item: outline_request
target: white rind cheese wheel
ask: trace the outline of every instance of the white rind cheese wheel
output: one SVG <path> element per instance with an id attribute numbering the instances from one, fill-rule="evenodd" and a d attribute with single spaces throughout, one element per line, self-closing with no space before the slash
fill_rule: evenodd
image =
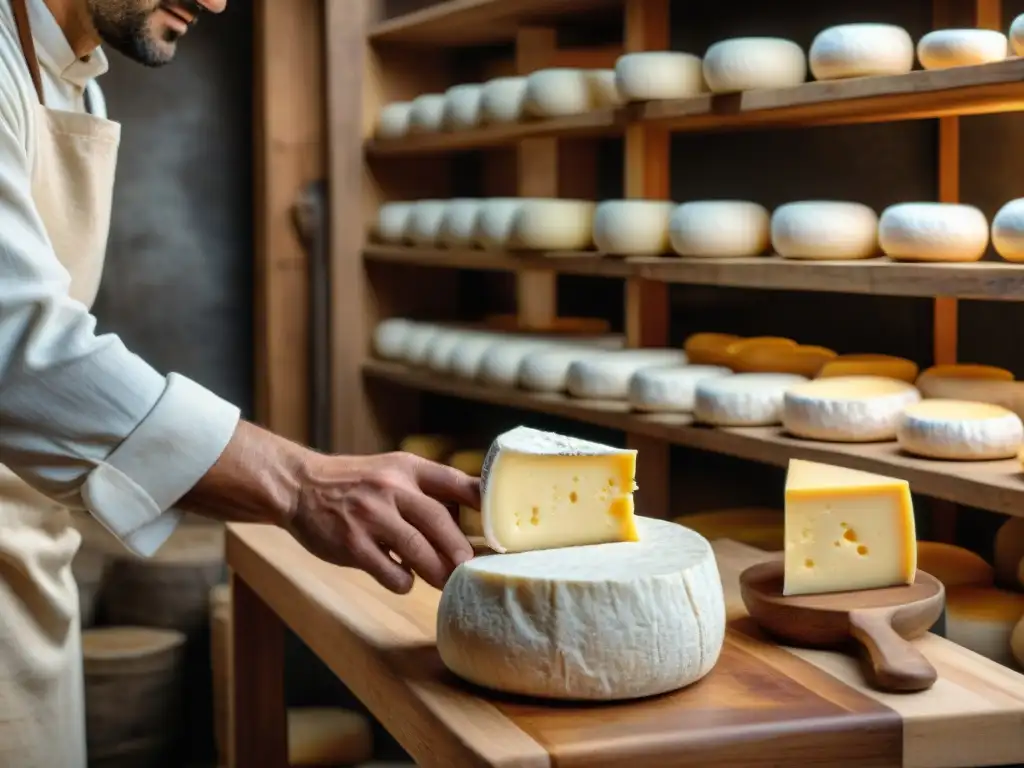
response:
<path id="1" fill-rule="evenodd" d="M 458 329 L 446 329 L 439 332 L 427 342 L 425 351 L 421 358 L 421 364 L 434 372 L 443 373 L 449 370 L 452 356 L 456 348 L 477 333 Z"/>
<path id="2" fill-rule="evenodd" d="M 1007 202 L 996 214 L 992 221 L 991 232 L 992 243 L 996 251 L 1003 259 L 1013 262 L 1024 262 L 1024 197 Z"/>
<path id="3" fill-rule="evenodd" d="M 640 101 L 691 98 L 707 91 L 700 57 L 688 53 L 669 51 L 651 51 L 625 54 L 618 59 L 615 66 L 615 80 L 619 91 L 626 101 Z"/>
<path id="4" fill-rule="evenodd" d="M 835 26 L 825 29 L 815 37 L 809 50 L 809 63 L 812 74 L 818 80 L 832 80 L 868 76 L 908 74 L 913 69 L 915 56 L 914 42 L 908 32 L 899 26 L 877 23 L 854 23 Z"/>
<path id="5" fill-rule="evenodd" d="M 394 102 L 384 106 L 381 110 L 375 130 L 375 137 L 381 139 L 397 139 L 407 136 L 410 130 L 410 115 L 412 108 L 412 102 Z"/>
<path id="6" fill-rule="evenodd" d="M 421 133 L 436 132 L 442 130 L 443 126 L 445 103 L 445 94 L 425 94 L 415 98 L 412 102 L 409 118 L 409 127 L 410 133 Z"/>
<path id="7" fill-rule="evenodd" d="M 853 376 L 818 379 L 792 388 L 785 394 L 783 421 L 784 428 L 795 436 L 814 440 L 838 442 L 870 442 L 895 440 L 904 409 L 921 399 L 920 393 L 913 385 L 900 380 L 868 376 Z"/>
<path id="8" fill-rule="evenodd" d="M 378 323 L 374 331 L 373 342 L 374 353 L 379 357 L 386 360 L 403 360 L 408 353 L 408 343 L 413 331 L 417 326 L 415 322 L 402 318 L 388 318 Z"/>
<path id="9" fill-rule="evenodd" d="M 1024 56 L 1024 13 L 1015 18 L 1010 27 L 1009 34 L 1010 40 L 1014 54 L 1018 56 Z"/>
<path id="10" fill-rule="evenodd" d="M 562 342 L 556 341 L 545 341 L 537 339 L 520 339 L 493 346 L 488 349 L 481 359 L 477 374 L 477 380 L 482 383 L 508 387 L 516 386 L 519 376 L 519 369 L 524 359 L 533 352 L 560 346 Z"/>
<path id="11" fill-rule="evenodd" d="M 483 200 L 478 212 L 474 240 L 477 245 L 488 250 L 504 250 L 510 245 L 515 218 L 524 201 L 519 198 L 490 198 Z"/>
<path id="12" fill-rule="evenodd" d="M 483 84 L 460 84 L 449 88 L 444 95 L 445 102 L 443 108 L 442 125 L 444 129 L 456 131 L 473 129 L 479 126 L 482 120 L 481 111 L 481 104 L 483 89 Z"/>
<path id="13" fill-rule="evenodd" d="M 805 377 L 793 374 L 749 373 L 702 380 L 697 384 L 693 411 L 695 420 L 701 423 L 719 426 L 770 426 L 781 423 L 784 395 L 789 388 L 806 381 Z"/>
<path id="14" fill-rule="evenodd" d="M 559 199 L 524 199 L 513 217 L 508 244 L 510 248 L 524 250 L 585 250 L 593 244 L 593 221 L 596 204 L 591 201 Z"/>
<path id="15" fill-rule="evenodd" d="M 770 242 L 770 214 L 763 205 L 747 201 L 711 200 L 687 202 L 677 207 L 672 213 L 669 224 L 670 244 L 676 254 L 687 257 L 725 258 L 758 256 L 765 252 Z"/>
<path id="16" fill-rule="evenodd" d="M 706 379 L 732 375 L 731 369 L 719 366 L 709 366 L 694 365 L 676 367 L 643 369 L 635 373 L 630 380 L 627 399 L 632 409 L 644 412 L 675 412 L 687 413 L 693 411 L 697 384 Z"/>
<path id="17" fill-rule="evenodd" d="M 450 330 L 437 325 L 426 323 L 416 325 L 409 333 L 405 345 L 404 363 L 411 366 L 419 366 L 425 363 L 430 346 L 439 335 Z"/>
<path id="18" fill-rule="evenodd" d="M 907 452 L 928 458 L 956 460 L 992 460 L 1012 458 L 1016 456 L 1024 439 L 1024 425 L 1017 415 L 1001 406 L 967 401 L 928 399 L 909 406 L 905 410 L 898 428 L 897 437 L 900 447 Z"/>
<path id="19" fill-rule="evenodd" d="M 492 334 L 488 333 L 478 335 L 466 340 L 455 348 L 451 353 L 448 372 L 457 377 L 467 379 L 475 379 L 478 374 L 483 357 L 492 346 L 507 343 L 509 337 L 502 334 Z"/>
<path id="20" fill-rule="evenodd" d="M 946 590 L 946 639 L 996 662 L 1013 668 L 1014 662 L 1011 640 L 1014 629 L 1024 616 L 1024 594 L 983 587 L 957 587 Z"/>
<path id="21" fill-rule="evenodd" d="M 537 392 L 562 392 L 566 389 L 569 369 L 574 362 L 608 354 L 605 350 L 593 347 L 567 346 L 540 350 L 532 352 L 524 358 L 520 367 L 518 385 L 524 389 Z"/>
<path id="22" fill-rule="evenodd" d="M 1013 412 L 1024 420 L 1024 382 L 977 379 L 961 379 L 922 375 L 917 380 L 917 386 L 926 398 L 965 400 L 999 405 Z"/>
<path id="23" fill-rule="evenodd" d="M 922 202 L 895 204 L 884 210 L 879 222 L 879 242 L 885 254 L 894 260 L 929 262 L 973 262 L 982 259 L 989 242 L 989 224 L 984 214 L 974 206 L 950 203 Z"/>
<path id="24" fill-rule="evenodd" d="M 861 203 L 841 201 L 800 201 L 783 205 L 775 210 L 771 219 L 771 242 L 776 253 L 786 258 L 813 260 L 849 260 L 871 258 L 879 255 L 878 238 L 878 216 L 871 208 Z"/>
<path id="25" fill-rule="evenodd" d="M 1000 586 L 1017 590 L 1024 586 L 1019 579 L 1019 572 L 1024 559 L 1024 518 L 1013 517 L 1008 519 L 1000 528 L 996 535 L 993 550 L 993 562 L 996 578 Z"/>
<path id="26" fill-rule="evenodd" d="M 917 55 L 923 69 L 932 70 L 963 66 L 978 65 L 1005 60 L 1009 49 L 1007 37 L 1002 32 L 984 29 L 943 29 L 930 32 L 922 37 L 917 44 Z"/>
<path id="27" fill-rule="evenodd" d="M 542 119 L 562 117 L 586 113 L 593 108 L 591 84 L 584 69 L 573 68 L 550 68 L 536 71 L 527 77 L 524 99 L 524 110 L 529 116 Z"/>
<path id="28" fill-rule="evenodd" d="M 520 122 L 524 116 L 527 81 L 526 77 L 518 76 L 494 78 L 484 84 L 481 97 L 480 110 L 482 123 L 503 124 Z"/>
<path id="29" fill-rule="evenodd" d="M 640 541 L 573 547 L 547 551 L 479 556 L 457 568 L 443 590 L 438 610 L 437 649 L 448 670 L 473 683 L 502 692 L 565 700 L 615 700 L 645 697 L 683 688 L 703 678 L 717 663 L 724 641 L 726 618 L 723 592 L 712 548 L 704 538 L 684 527 L 665 521 L 637 518 Z"/>
<path id="30" fill-rule="evenodd" d="M 684 365 L 688 362 L 682 349 L 633 349 L 606 353 L 601 356 L 583 358 L 572 363 L 567 374 L 567 392 L 574 397 L 588 399 L 626 400 L 628 394 L 630 378 L 639 370 L 661 366 Z"/>
<path id="31" fill-rule="evenodd" d="M 648 200 L 610 200 L 599 203 L 594 214 L 593 238 L 598 250 L 614 255 L 660 255 L 670 251 L 669 232 L 669 223 L 675 204 L 671 202 Z"/>
<path id="32" fill-rule="evenodd" d="M 807 61 L 804 51 L 795 43 L 787 39 L 768 37 L 745 37 L 725 40 L 715 43 L 708 48 L 703 60 L 704 79 L 711 91 L 717 93 L 728 93 L 759 89 L 773 89 L 794 87 L 806 81 Z"/>
<path id="33" fill-rule="evenodd" d="M 438 244 L 449 247 L 471 247 L 474 243 L 478 217 L 483 204 L 482 200 L 466 198 L 458 198 L 448 201 L 439 226 L 437 240 Z"/>
<path id="34" fill-rule="evenodd" d="M 586 75 L 591 94 L 591 101 L 595 108 L 618 108 L 624 104 L 625 100 L 618 88 L 615 69 L 600 69 L 598 70 L 587 70 Z"/>
<path id="35" fill-rule="evenodd" d="M 442 222 L 448 206 L 448 200 L 420 200 L 415 203 L 410 213 L 405 235 L 407 240 L 420 247 L 431 247 L 436 245 L 440 235 Z"/>
<path id="36" fill-rule="evenodd" d="M 383 204 L 379 209 L 374 231 L 375 235 L 381 242 L 399 244 L 405 239 L 409 222 L 414 206 L 413 202 L 391 202 Z"/>

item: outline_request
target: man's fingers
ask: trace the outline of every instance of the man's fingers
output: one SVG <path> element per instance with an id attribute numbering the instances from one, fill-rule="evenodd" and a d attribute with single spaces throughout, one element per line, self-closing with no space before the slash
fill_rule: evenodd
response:
<path id="1" fill-rule="evenodd" d="M 413 489 L 398 496 L 396 500 L 403 518 L 419 531 L 451 566 L 456 566 L 472 558 L 474 553 L 471 545 L 457 524 L 450 510 L 442 503 Z"/>
<path id="2" fill-rule="evenodd" d="M 393 552 L 399 557 L 405 567 L 409 568 L 433 586 L 439 589 L 443 588 L 453 568 L 417 528 L 397 515 L 395 521 L 390 520 L 376 532 L 376 536 Z"/>
<path id="3" fill-rule="evenodd" d="M 414 578 L 407 564 L 399 564 L 366 535 L 360 535 L 356 542 L 349 550 L 349 555 L 354 564 L 369 574 L 388 590 L 398 594 L 405 594 L 411 590 Z"/>
<path id="4" fill-rule="evenodd" d="M 429 496 L 442 502 L 455 502 L 476 509 L 480 509 L 480 479 L 472 477 L 457 469 L 425 460 L 417 462 L 415 473 L 415 479 L 421 490 Z"/>

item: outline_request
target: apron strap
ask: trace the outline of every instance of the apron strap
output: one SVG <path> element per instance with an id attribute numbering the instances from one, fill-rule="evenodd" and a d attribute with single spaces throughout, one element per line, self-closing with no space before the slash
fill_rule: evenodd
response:
<path id="1" fill-rule="evenodd" d="M 10 0 L 14 16 L 22 52 L 41 105 L 45 103 L 41 75 L 28 15 L 26 0 Z"/>

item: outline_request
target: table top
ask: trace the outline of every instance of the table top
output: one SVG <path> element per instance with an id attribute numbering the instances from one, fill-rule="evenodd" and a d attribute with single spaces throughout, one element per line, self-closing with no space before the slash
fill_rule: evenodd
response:
<path id="1" fill-rule="evenodd" d="M 491 693 L 465 684 L 445 669 L 435 649 L 436 610 L 440 592 L 419 581 L 408 596 L 392 595 L 361 571 L 334 567 L 311 556 L 283 530 L 261 525 L 233 524 L 228 527 L 227 552 L 229 566 L 289 625 L 372 712 L 421 766 L 514 766 L 518 768 L 605 768 L 642 760 L 645 768 L 676 766 L 858 765 L 936 768 L 1024 763 L 1024 676 L 932 634 L 915 642 L 940 675 L 932 690 L 915 694 L 885 694 L 865 687 L 857 661 L 838 653 L 786 648 L 767 641 L 747 615 L 739 595 L 738 576 L 747 567 L 772 555 L 725 539 L 713 543 L 726 595 L 730 627 L 720 661 L 704 681 L 675 693 L 639 701 L 605 704 L 553 704 Z"/>

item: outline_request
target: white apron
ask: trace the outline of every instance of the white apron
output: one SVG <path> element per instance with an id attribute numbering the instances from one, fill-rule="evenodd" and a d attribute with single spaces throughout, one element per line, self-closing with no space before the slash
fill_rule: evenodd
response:
<path id="1" fill-rule="evenodd" d="M 86 764 L 85 718 L 78 595 L 70 565 L 82 540 L 67 510 L 40 495 L 0 464 L 0 766 L 22 768 L 83 768 Z M 71 296 L 90 306 L 95 298 L 102 270 L 109 227 L 120 124 L 89 115 L 46 109 L 38 62 L 30 31 L 25 0 L 11 0 L 23 53 L 37 91 L 35 149 L 32 173 L 32 197 L 59 260 L 71 274 Z"/>

